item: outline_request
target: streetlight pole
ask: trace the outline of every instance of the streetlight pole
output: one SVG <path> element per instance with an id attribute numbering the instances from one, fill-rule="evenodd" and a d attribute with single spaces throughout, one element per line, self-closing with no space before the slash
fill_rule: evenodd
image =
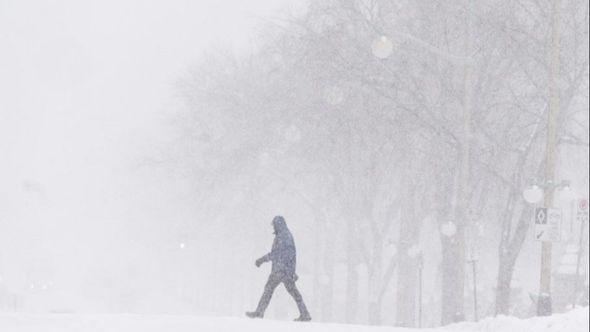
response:
<path id="1" fill-rule="evenodd" d="M 559 61 L 559 0 L 553 0 L 552 5 L 552 30 L 549 81 L 549 105 L 547 121 L 547 131 L 545 173 L 545 182 L 550 185 L 545 186 L 544 205 L 548 208 L 553 206 L 553 197 L 555 186 L 553 186 L 555 169 L 556 129 L 556 125 L 559 108 L 559 93 L 558 89 Z M 552 243 L 548 241 L 542 242 L 541 265 L 540 288 L 537 306 L 537 316 L 548 316 L 552 314 L 551 288 L 551 265 Z"/>

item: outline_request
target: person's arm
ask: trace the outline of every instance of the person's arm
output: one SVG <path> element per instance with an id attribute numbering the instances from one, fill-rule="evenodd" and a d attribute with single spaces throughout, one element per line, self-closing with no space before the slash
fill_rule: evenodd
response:
<path id="1" fill-rule="evenodd" d="M 265 263 L 271 260 L 271 253 L 267 254 L 256 260 L 255 265 L 258 267 L 264 263 Z"/>
<path id="2" fill-rule="evenodd" d="M 271 252 L 267 254 L 256 260 L 255 264 L 258 267 L 264 263 L 274 260 L 275 256 L 277 255 L 278 249 L 278 242 L 277 244 L 278 239 L 275 238 L 275 240 L 272 247 Z"/>

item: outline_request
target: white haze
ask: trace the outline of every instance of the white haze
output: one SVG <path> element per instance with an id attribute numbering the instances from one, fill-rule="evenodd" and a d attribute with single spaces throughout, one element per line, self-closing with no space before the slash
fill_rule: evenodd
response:
<path id="1" fill-rule="evenodd" d="M 249 169 L 233 184 L 229 178 L 209 194 L 191 172 L 192 161 L 176 160 L 187 144 L 183 118 L 186 114 L 185 85 L 200 69 L 206 73 L 206 58 L 230 52 L 238 56 L 251 53 L 274 34 L 265 24 L 305 9 L 305 0 L 151 0 L 93 1 L 89 0 L 35 1 L 0 0 L 0 255 L 0 311 L 99 313 L 205 314 L 242 316 L 244 311 L 254 309 L 267 277 L 268 265 L 256 270 L 254 260 L 269 251 L 273 236 L 270 224 L 273 215 L 284 214 L 297 242 L 299 286 L 315 319 L 319 314 L 327 277 L 319 273 L 327 255 L 334 275 L 329 308 L 335 312 L 326 321 L 367 323 L 369 314 L 371 286 L 366 265 L 347 267 L 344 246 L 335 246 L 330 257 L 326 242 L 343 243 L 346 209 L 330 211 L 330 197 L 317 204 L 326 203 L 326 215 L 334 218 L 322 224 L 309 206 L 326 191 L 312 176 L 299 179 L 296 161 L 289 179 L 255 176 L 267 170 Z M 425 249 L 424 288 L 425 325 L 440 325 L 441 246 L 438 222 L 430 212 L 423 216 L 417 245 Z M 499 224 L 492 220 L 481 220 L 481 258 L 479 267 L 480 317 L 493 315 L 498 257 Z M 532 311 L 528 294 L 538 292 L 540 249 L 529 233 L 515 267 L 512 287 L 520 289 L 515 305 L 525 317 Z M 578 197 L 588 197 L 588 143 L 561 149 L 556 179 L 569 179 Z M 356 320 L 346 319 L 346 271 L 357 271 L 359 301 Z M 290 320 L 297 310 L 282 288 L 272 300 L 267 317 Z M 395 281 L 390 282 L 380 307 L 383 323 L 395 324 Z M 581 93 L 572 103 L 580 123 L 579 132 L 588 135 L 587 94 Z M 395 254 L 397 234 L 380 237 L 383 255 L 372 260 L 386 262 Z M 470 294 L 471 270 L 466 271 L 465 311 L 467 320 L 473 320 Z M 403 44 L 416 54 L 431 56 L 420 46 Z M 386 73 L 372 63 L 367 66 L 378 79 Z M 301 134 L 295 128 L 287 142 L 296 146 Z M 376 202 L 380 215 L 390 215 L 383 202 Z M 400 18 L 400 26 L 412 28 L 411 18 Z M 563 243 L 555 246 L 555 262 L 564 250 Z M 313 188 L 309 197 L 292 188 Z M 504 201 L 499 199 L 487 210 L 501 209 Z M 369 246 L 373 244 L 366 228 L 362 234 Z M 259 63 L 266 59 L 281 60 L 263 52 Z M 243 77 L 237 94 L 248 90 L 244 82 Z M 383 201 L 392 197 L 380 192 L 376 195 Z M 288 91 L 292 82 L 287 79 L 281 87 Z M 370 49 L 372 39 L 358 43 Z M 329 87 L 338 100 L 339 87 Z M 253 157 L 264 164 L 265 153 Z M 400 220 L 397 209 L 389 219 Z M 317 27 L 330 30 L 330 21 Z M 308 85 L 292 88 L 306 92 Z M 285 54 L 297 47 L 284 46 Z M 236 132 L 235 141 L 245 137 Z M 348 51 L 355 55 L 355 44 Z M 566 212 L 568 222 L 574 219 Z"/>
<path id="2" fill-rule="evenodd" d="M 163 233 L 176 224 L 190 222 L 196 208 L 181 180 L 145 168 L 145 160 L 159 153 L 154 147 L 166 139 L 168 110 L 175 102 L 175 84 L 201 53 L 210 48 L 229 48 L 238 53 L 248 51 L 260 20 L 279 11 L 288 1 L 265 0 L 249 1 L 144 1 L 3 1 L 0 5 L 0 148 L 3 155 L 0 176 L 0 276 L 6 287 L 19 294 L 17 306 L 24 310 L 118 311 L 149 309 L 154 304 L 155 311 L 176 310 L 174 306 L 158 305 L 158 295 L 136 307 L 119 303 L 121 289 L 146 282 L 140 286 L 165 294 L 174 282 L 164 279 L 170 266 L 161 260 L 166 250 L 176 250 L 179 240 Z M 42 295 L 29 288 L 51 284 L 56 293 Z M 198 261 L 187 261 L 187 269 L 206 269 Z M 150 261 L 155 266 L 148 272 Z"/>

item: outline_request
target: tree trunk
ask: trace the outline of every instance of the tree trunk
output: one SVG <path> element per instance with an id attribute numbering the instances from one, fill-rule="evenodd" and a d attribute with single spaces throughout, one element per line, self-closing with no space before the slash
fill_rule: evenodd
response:
<path id="1" fill-rule="evenodd" d="M 345 317 L 345 321 L 352 324 L 357 322 L 357 308 L 359 299 L 358 286 L 358 272 L 356 268 L 356 264 L 349 262 L 347 265 L 347 289 Z"/>
<path id="2" fill-rule="evenodd" d="M 332 321 L 333 315 L 333 295 L 334 273 L 334 252 L 333 229 L 330 229 L 329 225 L 326 225 L 326 229 L 324 241 L 323 271 L 323 275 L 321 281 L 322 292 L 321 305 L 321 316 L 322 320 L 327 322 Z"/>
<path id="3" fill-rule="evenodd" d="M 441 299 L 442 311 L 442 315 L 441 320 L 443 325 L 464 321 L 464 294 L 465 272 L 464 228 L 462 224 L 458 224 L 456 233 L 453 237 L 442 236 L 442 249 L 443 253 L 442 264 L 442 295 Z"/>
<path id="4" fill-rule="evenodd" d="M 327 265 L 325 272 L 325 279 L 322 284 L 323 288 L 321 303 L 321 317 L 322 321 L 327 322 L 332 321 L 333 317 L 333 288 L 332 286 L 334 282 L 334 273 L 333 266 L 329 267 Z"/>
<path id="5" fill-rule="evenodd" d="M 368 287 L 369 291 L 368 308 L 368 317 L 370 325 L 379 325 L 381 322 L 381 308 L 382 298 L 381 294 L 382 264 L 383 244 L 382 234 L 374 234 L 372 256 L 372 261 L 370 262 L 369 269 Z"/>
<path id="6" fill-rule="evenodd" d="M 464 298 L 465 268 L 464 225 L 462 221 L 463 215 L 461 214 L 462 208 L 458 208 L 455 212 L 454 218 L 451 218 L 452 197 L 454 192 L 460 191 L 460 189 L 453 185 L 453 180 L 456 175 L 456 169 L 451 169 L 444 167 L 440 175 L 439 185 L 436 202 L 438 203 L 437 213 L 440 225 L 450 222 L 454 223 L 456 229 L 454 234 L 440 234 L 442 249 L 441 274 L 441 324 L 445 325 L 464 320 Z M 462 203 L 463 199 L 459 198 L 457 202 Z"/>
<path id="7" fill-rule="evenodd" d="M 357 313 L 357 308 L 359 299 L 358 286 L 359 278 L 357 268 L 357 264 L 358 258 L 354 222 L 352 218 L 348 221 L 347 228 L 347 267 L 346 298 L 345 321 L 348 323 L 356 323 Z"/>
<path id="8" fill-rule="evenodd" d="M 399 245 L 399 261 L 397 285 L 396 319 L 396 326 L 405 327 L 415 327 L 415 321 L 417 286 L 417 277 L 418 275 L 416 258 L 408 256 L 409 245 Z"/>
<path id="9" fill-rule="evenodd" d="M 511 280 L 513 275 L 514 265 L 515 261 L 506 257 L 500 259 L 500 264 L 499 264 L 497 281 L 496 290 L 496 302 L 495 315 L 509 315 L 510 313 Z"/>
<path id="10" fill-rule="evenodd" d="M 510 297 L 511 287 L 510 285 L 513 274 L 516 261 L 520 252 L 528 231 L 531 217 L 532 217 L 532 208 L 525 206 L 521 210 L 517 226 L 510 240 L 510 232 L 512 216 L 514 210 L 513 203 L 507 204 L 502 231 L 502 238 L 499 249 L 499 266 L 497 279 L 495 313 L 497 315 L 510 315 Z M 511 195 L 509 195 L 509 200 L 516 200 L 515 195 L 515 190 L 513 190 Z"/>
<path id="11" fill-rule="evenodd" d="M 323 254 L 321 249 L 322 245 L 323 239 L 321 235 L 326 233 L 323 230 L 323 219 L 317 216 L 316 216 L 315 220 L 314 241 L 314 248 L 313 275 L 313 307 L 318 308 L 321 306 L 322 296 L 323 296 L 322 285 L 322 258 Z M 321 321 L 321 317 L 317 317 L 316 319 Z"/>
<path id="12" fill-rule="evenodd" d="M 410 176 L 406 176 L 405 187 L 407 191 L 402 209 L 402 214 L 397 249 L 399 260 L 397 286 L 396 325 L 404 327 L 415 327 L 415 322 L 418 267 L 418 261 L 420 253 L 419 240 L 419 235 L 421 223 L 416 216 L 415 209 L 415 195 L 416 189 L 414 184 L 409 180 Z"/>
<path id="13" fill-rule="evenodd" d="M 465 229 L 471 220 L 469 215 L 471 180 L 471 161 L 473 96 L 474 92 L 473 87 L 473 65 L 467 60 L 464 64 L 464 79 L 463 84 L 464 88 L 463 103 L 463 124 L 459 157 L 459 166 L 457 186 L 457 200 L 455 206 L 455 215 L 456 232 L 454 236 L 448 236 L 442 235 L 443 260 L 442 281 L 442 324 L 444 325 L 464 320 L 465 254 Z M 466 0 L 465 5 L 467 15 L 465 35 L 465 55 L 470 56 L 473 51 L 473 29 L 472 24 L 473 0 Z"/>
<path id="14" fill-rule="evenodd" d="M 368 310 L 369 324 L 372 325 L 380 325 L 381 323 L 381 300 L 380 302 L 378 298 L 371 298 L 369 301 Z"/>

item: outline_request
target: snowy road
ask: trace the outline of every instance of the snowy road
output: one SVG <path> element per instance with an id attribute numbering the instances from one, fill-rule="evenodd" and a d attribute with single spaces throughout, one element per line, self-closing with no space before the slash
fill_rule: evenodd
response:
<path id="1" fill-rule="evenodd" d="M 509 332 L 583 332 L 588 331 L 589 319 L 588 307 L 575 310 L 565 314 L 558 314 L 550 317 L 521 320 L 507 317 L 489 318 L 477 323 L 463 323 L 435 329 L 411 329 L 388 327 L 374 327 L 355 325 L 309 323 L 299 323 L 264 320 L 253 320 L 238 318 L 156 315 L 152 316 L 136 315 L 85 315 L 63 314 L 22 314 L 6 313 L 0 314 L 0 331 L 5 332 L 180 332 L 226 332 L 230 331 L 257 332 L 318 332 L 322 331 L 339 332 L 358 332 L 362 331 L 379 332 L 427 331 L 432 332 L 486 332 L 490 331 Z"/>

